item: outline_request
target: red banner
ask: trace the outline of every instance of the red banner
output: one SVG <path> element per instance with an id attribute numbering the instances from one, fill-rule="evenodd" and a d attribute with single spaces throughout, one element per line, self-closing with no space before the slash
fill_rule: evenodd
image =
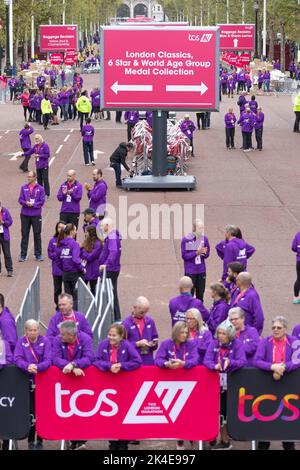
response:
<path id="1" fill-rule="evenodd" d="M 44 373 L 38 374 L 36 382 L 36 404 L 37 432 L 42 438 L 55 440 L 106 439 L 124 439 L 128 440 L 159 439 L 214 440 L 218 434 L 219 422 L 219 375 L 201 366 L 186 370 L 164 370 L 153 366 L 141 368 L 131 372 L 122 372 L 115 374 L 100 371 L 93 366 L 85 370 L 85 377 L 76 377 L 72 374 L 66 376 L 54 366 Z"/>
<path id="2" fill-rule="evenodd" d="M 77 25 L 40 25 L 40 48 L 41 52 L 57 52 L 61 51 L 63 52 L 69 49 L 78 49 L 78 36 Z"/>
<path id="3" fill-rule="evenodd" d="M 51 64 L 54 65 L 61 65 L 63 61 L 63 58 L 62 54 L 51 54 L 50 61 Z"/>

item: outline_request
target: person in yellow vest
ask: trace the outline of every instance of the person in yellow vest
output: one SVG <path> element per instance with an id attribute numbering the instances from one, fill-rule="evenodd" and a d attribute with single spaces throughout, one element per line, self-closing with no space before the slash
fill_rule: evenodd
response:
<path id="1" fill-rule="evenodd" d="M 77 100 L 76 107 L 78 111 L 80 118 L 80 129 L 82 129 L 83 125 L 83 120 L 88 118 L 91 112 L 92 106 L 87 94 L 86 90 L 81 93 L 81 97 Z"/>
<path id="2" fill-rule="evenodd" d="M 53 113 L 51 103 L 48 96 L 47 95 L 42 99 L 41 104 L 41 108 L 43 123 L 43 124 L 45 131 L 48 127 L 49 120 Z"/>
<path id="3" fill-rule="evenodd" d="M 300 96 L 300 90 L 297 95 L 294 103 L 294 107 L 293 109 L 295 113 L 295 119 L 294 128 L 294 132 L 300 133 Z"/>

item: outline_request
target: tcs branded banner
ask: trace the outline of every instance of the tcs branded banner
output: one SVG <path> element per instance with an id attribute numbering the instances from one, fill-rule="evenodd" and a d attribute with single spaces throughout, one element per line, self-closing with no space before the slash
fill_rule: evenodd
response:
<path id="1" fill-rule="evenodd" d="M 69 49 L 78 50 L 78 32 L 77 25 L 40 25 L 40 48 L 41 52 L 64 52 Z"/>
<path id="2" fill-rule="evenodd" d="M 220 50 L 250 51 L 254 50 L 255 40 L 255 24 L 219 24 L 220 32 Z"/>
<path id="3" fill-rule="evenodd" d="M 158 438 L 196 440 L 213 440 L 218 435 L 219 413 L 219 375 L 201 366 L 186 370 L 163 370 L 150 365 L 131 372 L 121 372 L 115 375 L 109 372 L 102 372 L 93 366 L 85 370 L 85 377 L 67 376 L 54 366 L 37 376 L 36 387 L 36 403 L 37 433 L 45 439 L 61 440 L 100 439 L 125 439 L 129 440 Z"/>

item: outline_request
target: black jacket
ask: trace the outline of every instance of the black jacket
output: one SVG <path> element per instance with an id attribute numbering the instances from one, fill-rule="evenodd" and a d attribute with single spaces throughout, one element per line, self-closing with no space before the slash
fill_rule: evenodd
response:
<path id="1" fill-rule="evenodd" d="M 124 168 L 128 171 L 130 171 L 130 169 L 127 164 L 126 161 L 126 157 L 128 153 L 127 146 L 127 144 L 125 143 L 120 143 L 120 144 L 117 149 L 113 152 L 110 158 L 110 164 L 112 165 L 118 163 L 124 166 Z"/>

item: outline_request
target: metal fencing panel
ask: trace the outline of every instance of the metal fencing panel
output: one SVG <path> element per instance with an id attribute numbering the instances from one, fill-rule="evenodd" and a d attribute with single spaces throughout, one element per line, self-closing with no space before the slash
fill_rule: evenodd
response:
<path id="1" fill-rule="evenodd" d="M 31 307 L 31 318 L 35 319 L 38 322 L 40 322 L 40 269 L 39 266 L 36 270 L 35 274 L 29 286 L 29 290 Z"/>
<path id="2" fill-rule="evenodd" d="M 86 315 L 89 310 L 90 310 L 91 306 L 95 300 L 95 299 L 89 288 L 83 280 L 84 279 L 80 278 L 79 277 L 77 286 L 78 286 L 77 294 L 78 296 L 78 311 L 79 311 L 85 315 Z"/>

